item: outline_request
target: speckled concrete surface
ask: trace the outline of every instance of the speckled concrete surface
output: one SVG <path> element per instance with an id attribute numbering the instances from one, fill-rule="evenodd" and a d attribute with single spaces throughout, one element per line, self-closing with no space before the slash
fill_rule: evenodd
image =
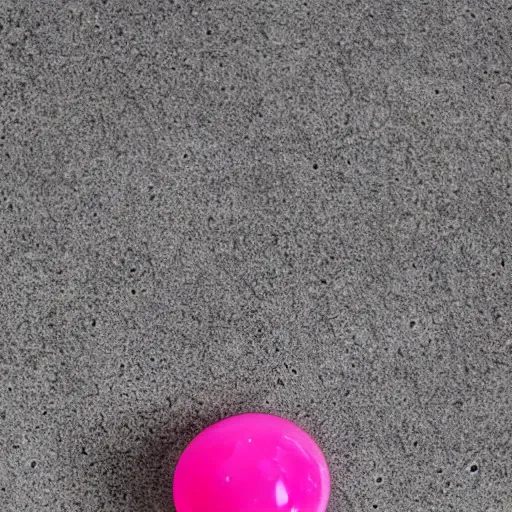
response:
<path id="1" fill-rule="evenodd" d="M 288 417 L 313 434 L 324 449 L 334 477 L 330 512 L 405 511 L 512 512 L 512 166 L 512 3 L 503 0 L 454 2 L 344 1 L 56 1 L 0 1 L 0 509 L 4 512 L 75 511 L 172 512 L 171 482 L 173 463 L 192 436 L 214 420 L 242 411 L 267 411 Z"/>

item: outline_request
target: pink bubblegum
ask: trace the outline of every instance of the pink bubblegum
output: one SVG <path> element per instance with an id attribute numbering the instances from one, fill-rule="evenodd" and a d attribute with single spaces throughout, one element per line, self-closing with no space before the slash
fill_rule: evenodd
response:
<path id="1" fill-rule="evenodd" d="M 175 471 L 173 488 L 175 505 L 178 512 L 326 512 L 330 489 L 330 478 L 327 464 L 320 449 L 310 436 L 292 422 L 279 417 L 263 414 L 244 414 L 225 419 L 207 428 L 194 438 L 182 454 Z"/>

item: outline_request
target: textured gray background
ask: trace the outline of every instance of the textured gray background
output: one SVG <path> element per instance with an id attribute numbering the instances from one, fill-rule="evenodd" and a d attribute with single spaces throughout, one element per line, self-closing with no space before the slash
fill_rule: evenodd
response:
<path id="1" fill-rule="evenodd" d="M 172 512 L 170 476 L 180 451 L 204 425 L 241 411 L 266 411 L 292 418 L 319 439 L 333 471 L 333 488 L 329 512 L 404 511 L 512 512 L 512 169 L 512 5 L 511 1 L 275 1 L 0 1 L 0 384 L 0 508 L 3 512 L 74 511 Z"/>

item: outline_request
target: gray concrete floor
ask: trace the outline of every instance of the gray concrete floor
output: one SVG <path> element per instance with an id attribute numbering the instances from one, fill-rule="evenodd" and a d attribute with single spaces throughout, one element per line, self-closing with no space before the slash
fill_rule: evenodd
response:
<path id="1" fill-rule="evenodd" d="M 333 487 L 329 512 L 405 511 L 512 512 L 512 142 L 512 3 L 503 0 L 454 2 L 348 1 L 60 1 L 0 1 L 0 508 L 3 512 L 74 511 L 172 512 L 171 473 L 181 450 L 200 429 L 224 416 L 245 411 L 271 412 L 290 418 L 310 432 L 324 449 L 332 471 Z"/>

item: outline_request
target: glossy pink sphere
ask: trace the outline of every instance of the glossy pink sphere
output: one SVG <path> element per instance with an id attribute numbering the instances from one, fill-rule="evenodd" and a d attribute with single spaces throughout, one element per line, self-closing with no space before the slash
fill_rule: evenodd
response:
<path id="1" fill-rule="evenodd" d="M 177 512 L 325 512 L 329 496 L 330 486 L 329 471 L 323 454 L 312 438 L 292 422 L 279 417 L 263 414 L 244 414 L 225 419 L 207 428 L 194 438 L 182 454 L 175 471 L 173 491 Z"/>

